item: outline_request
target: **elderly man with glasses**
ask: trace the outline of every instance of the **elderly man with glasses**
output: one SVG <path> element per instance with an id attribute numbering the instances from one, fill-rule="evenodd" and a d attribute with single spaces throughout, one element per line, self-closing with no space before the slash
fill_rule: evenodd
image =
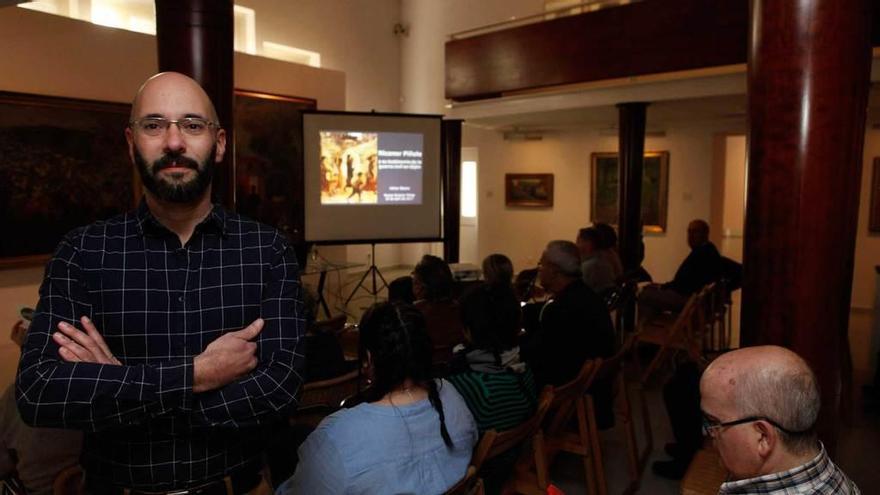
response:
<path id="1" fill-rule="evenodd" d="M 720 356 L 705 371 L 700 381 L 701 403 L 704 419 L 703 432 L 712 437 L 731 479 L 721 486 L 720 494 L 859 494 L 859 490 L 829 458 L 814 429 L 820 406 L 820 398 L 814 374 L 804 360 L 792 351 L 775 345 L 740 349 Z"/>
<path id="2" fill-rule="evenodd" d="M 87 492 L 99 494 L 177 493 L 228 494 L 248 492 L 259 485 L 267 432 L 293 403 L 301 382 L 303 322 L 299 270 L 291 247 L 279 231 L 222 209 L 211 201 L 211 175 L 227 150 L 226 134 L 206 93 L 193 79 L 178 73 L 161 73 L 147 80 L 134 98 L 129 126 L 125 129 L 130 155 L 144 185 L 144 199 L 135 211 L 76 229 L 64 237 L 47 267 L 34 320 L 23 348 L 17 379 L 17 402 L 23 419 L 31 425 L 77 429 L 86 431 L 82 460 Z"/>

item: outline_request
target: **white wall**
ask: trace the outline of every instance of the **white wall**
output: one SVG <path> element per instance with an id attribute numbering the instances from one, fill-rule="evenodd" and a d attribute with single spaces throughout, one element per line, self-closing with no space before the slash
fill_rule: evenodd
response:
<path id="1" fill-rule="evenodd" d="M 590 224 L 590 153 L 617 151 L 617 137 L 599 135 L 596 130 L 575 130 L 545 135 L 542 141 L 504 141 L 499 133 L 465 125 L 464 146 L 479 147 L 480 218 L 479 249 L 481 257 L 496 252 L 504 253 L 512 259 L 516 270 L 535 266 L 547 241 L 554 239 L 574 239 L 577 229 Z M 666 233 L 646 236 L 646 259 L 644 265 L 657 281 L 671 280 L 677 267 L 687 254 L 686 233 L 687 223 L 694 218 L 709 219 L 712 149 L 713 135 L 724 128 L 704 124 L 700 126 L 680 126 L 667 128 L 665 137 L 647 138 L 646 151 L 670 151 L 668 223 Z M 554 173 L 554 207 L 547 209 L 506 207 L 504 203 L 504 173 Z"/>
<path id="2" fill-rule="evenodd" d="M 395 0 L 236 0 L 236 4 L 256 10 L 257 45 L 261 46 L 265 40 L 321 53 L 322 67 L 345 72 L 347 77 L 346 97 L 343 109 L 355 111 L 397 112 L 400 108 L 400 42 L 393 34 L 393 27 L 400 17 L 400 1 Z"/>

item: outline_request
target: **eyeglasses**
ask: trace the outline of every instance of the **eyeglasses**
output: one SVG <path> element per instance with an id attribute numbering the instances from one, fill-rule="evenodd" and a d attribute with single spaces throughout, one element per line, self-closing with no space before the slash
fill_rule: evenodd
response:
<path id="1" fill-rule="evenodd" d="M 129 124 L 131 128 L 148 136 L 156 137 L 165 134 L 172 123 L 176 125 L 181 132 L 190 136 L 198 136 L 202 135 L 211 127 L 218 127 L 217 123 L 211 122 L 205 119 L 196 117 L 191 117 L 174 120 L 158 117 L 148 117 L 133 121 Z"/>
<path id="2" fill-rule="evenodd" d="M 794 431 L 786 429 L 770 418 L 763 416 L 751 416 L 744 418 L 727 422 L 721 422 L 711 419 L 703 412 L 702 427 L 702 433 L 706 436 L 716 437 L 721 428 L 724 428 L 757 421 L 765 421 L 781 431 L 791 435 L 795 435 L 804 433 L 807 431 Z"/>

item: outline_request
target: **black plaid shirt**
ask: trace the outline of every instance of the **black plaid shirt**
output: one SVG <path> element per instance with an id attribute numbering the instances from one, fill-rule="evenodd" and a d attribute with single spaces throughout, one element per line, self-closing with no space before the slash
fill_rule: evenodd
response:
<path id="1" fill-rule="evenodd" d="M 217 479 L 240 469 L 258 469 L 267 426 L 277 420 L 281 411 L 291 407 L 301 382 L 303 325 L 299 275 L 293 251 L 278 231 L 215 206 L 184 247 L 177 236 L 158 223 L 143 202 L 136 211 L 71 231 L 64 239 L 47 266 L 36 314 L 25 343 L 17 376 L 17 401 L 25 422 L 38 426 L 73 428 L 87 430 L 82 460 L 88 479 L 148 491 L 180 489 Z M 247 375 L 217 390 L 193 394 L 193 358 L 222 334 L 245 327 L 260 316 L 266 323 L 257 339 L 259 366 Z M 82 314 L 91 317 L 122 366 L 64 362 L 51 336 L 60 320 L 78 325 Z"/>

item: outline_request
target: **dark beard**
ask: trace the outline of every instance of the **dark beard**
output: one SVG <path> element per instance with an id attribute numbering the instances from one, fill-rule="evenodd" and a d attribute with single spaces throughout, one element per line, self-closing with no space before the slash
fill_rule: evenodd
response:
<path id="1" fill-rule="evenodd" d="M 201 198 L 212 182 L 214 167 L 211 161 L 215 155 L 216 143 L 200 167 L 196 161 L 181 154 L 173 153 L 166 154 L 149 165 L 135 146 L 134 149 L 134 161 L 137 167 L 143 185 L 160 200 L 175 203 L 191 203 Z M 170 183 L 157 178 L 160 171 L 171 166 L 173 164 L 194 170 L 196 174 L 195 178 L 187 183 L 179 184 Z"/>

